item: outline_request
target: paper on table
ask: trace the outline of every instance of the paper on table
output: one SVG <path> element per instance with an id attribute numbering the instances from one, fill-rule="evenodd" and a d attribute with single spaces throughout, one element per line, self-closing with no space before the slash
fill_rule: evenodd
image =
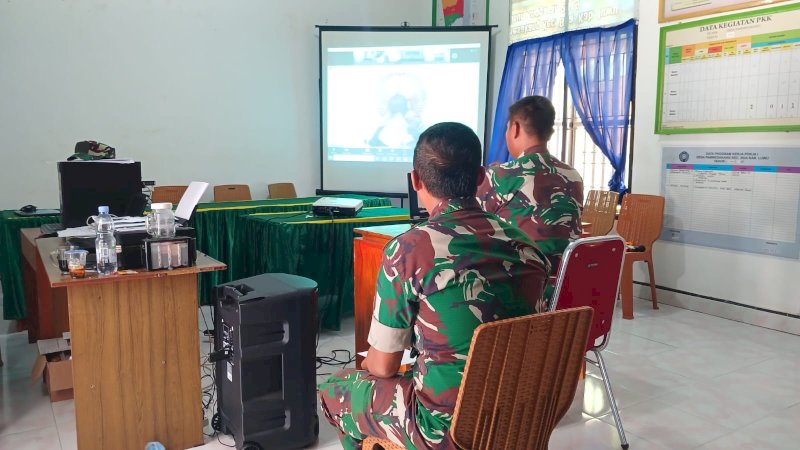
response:
<path id="1" fill-rule="evenodd" d="M 126 164 L 132 164 L 136 162 L 131 159 L 108 159 L 90 160 L 86 160 L 77 159 L 69 162 L 73 162 L 96 163 L 103 163 Z"/>
<path id="2" fill-rule="evenodd" d="M 83 226 L 81 227 L 77 227 L 64 229 L 57 232 L 58 237 L 66 238 L 71 237 L 90 237 L 96 235 L 96 231 L 94 228 L 87 226 Z"/>
<path id="3" fill-rule="evenodd" d="M 201 198 L 208 186 L 207 182 L 192 181 L 178 204 L 175 214 L 176 219 L 189 220 L 195 207 L 199 202 Z"/>
<path id="4" fill-rule="evenodd" d="M 403 355 L 401 362 L 401 365 L 410 365 L 415 363 L 416 359 L 416 357 L 411 357 L 409 349 L 405 349 Z M 365 352 L 360 352 L 357 354 L 363 357 L 366 357 L 368 352 L 364 351 Z"/>

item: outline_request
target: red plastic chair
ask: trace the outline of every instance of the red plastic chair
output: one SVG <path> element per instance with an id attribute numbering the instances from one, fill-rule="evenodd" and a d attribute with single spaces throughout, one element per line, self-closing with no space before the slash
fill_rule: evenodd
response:
<path id="1" fill-rule="evenodd" d="M 596 361 L 586 356 L 585 360 L 599 368 L 623 449 L 627 449 L 628 445 L 604 361 L 601 352 L 608 343 L 615 306 L 618 295 L 622 268 L 625 252 L 625 241 L 617 236 L 602 236 L 579 239 L 571 243 L 564 252 L 551 303 L 551 310 L 559 310 L 585 306 L 593 307 L 594 313 L 586 350 L 594 353 Z"/>

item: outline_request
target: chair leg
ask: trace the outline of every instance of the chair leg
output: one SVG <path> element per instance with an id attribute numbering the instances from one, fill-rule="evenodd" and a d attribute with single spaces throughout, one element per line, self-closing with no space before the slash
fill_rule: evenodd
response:
<path id="1" fill-rule="evenodd" d="M 647 263 L 649 274 L 649 283 L 651 292 L 652 306 L 653 309 L 659 309 L 657 301 L 656 290 L 656 285 L 654 275 L 654 268 L 652 258 L 647 259 Z"/>
<path id="2" fill-rule="evenodd" d="M 633 319 L 633 284 L 632 271 L 633 261 L 628 260 L 626 259 L 623 263 L 622 276 L 621 278 L 620 293 L 623 315 L 623 319 Z"/>
<path id="3" fill-rule="evenodd" d="M 626 450 L 628 449 L 629 445 L 626 438 L 614 395 L 613 394 L 609 378 L 604 361 L 600 352 L 593 349 L 601 374 L 609 401 L 611 410 L 620 439 L 621 447 Z"/>

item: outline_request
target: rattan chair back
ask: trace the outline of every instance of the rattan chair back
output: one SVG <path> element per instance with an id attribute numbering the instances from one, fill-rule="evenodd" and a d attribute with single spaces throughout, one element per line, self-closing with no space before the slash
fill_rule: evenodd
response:
<path id="1" fill-rule="evenodd" d="M 474 333 L 451 429 L 453 440 L 460 448 L 474 450 L 490 450 L 546 449 L 553 430 L 572 404 L 581 371 L 592 314 L 589 306 L 492 322 L 479 326 Z"/>
<path id="2" fill-rule="evenodd" d="M 237 201 L 244 201 L 252 199 L 249 186 L 240 184 L 238 185 L 220 185 L 214 186 L 214 202 Z"/>
<path id="3" fill-rule="evenodd" d="M 583 209 L 581 220 L 592 224 L 588 236 L 602 236 L 606 235 L 612 230 L 616 216 L 616 207 L 618 203 L 619 193 L 610 191 L 591 190 L 589 193 Z"/>
<path id="4" fill-rule="evenodd" d="M 168 202 L 177 205 L 180 201 L 188 186 L 173 185 L 175 186 L 155 186 L 151 196 L 151 203 L 161 203 Z"/>
<path id="5" fill-rule="evenodd" d="M 277 199 L 284 198 L 297 198 L 295 187 L 293 183 L 275 183 L 268 185 L 268 190 L 269 198 L 273 198 Z"/>

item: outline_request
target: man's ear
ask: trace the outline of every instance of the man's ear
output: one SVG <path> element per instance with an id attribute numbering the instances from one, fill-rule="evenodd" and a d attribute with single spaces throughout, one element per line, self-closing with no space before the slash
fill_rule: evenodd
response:
<path id="1" fill-rule="evenodd" d="M 520 122 L 516 120 L 512 120 L 510 123 L 511 133 L 512 137 L 516 139 L 520 137 L 521 131 L 521 126 Z"/>
<path id="2" fill-rule="evenodd" d="M 417 174 L 416 170 L 412 170 L 411 175 L 412 186 L 414 190 L 418 192 L 424 188 L 424 185 L 421 180 L 418 173 Z"/>
<path id="3" fill-rule="evenodd" d="M 486 172 L 484 168 L 479 166 L 478 171 L 477 182 L 477 186 L 481 186 L 484 182 L 486 178 Z"/>

